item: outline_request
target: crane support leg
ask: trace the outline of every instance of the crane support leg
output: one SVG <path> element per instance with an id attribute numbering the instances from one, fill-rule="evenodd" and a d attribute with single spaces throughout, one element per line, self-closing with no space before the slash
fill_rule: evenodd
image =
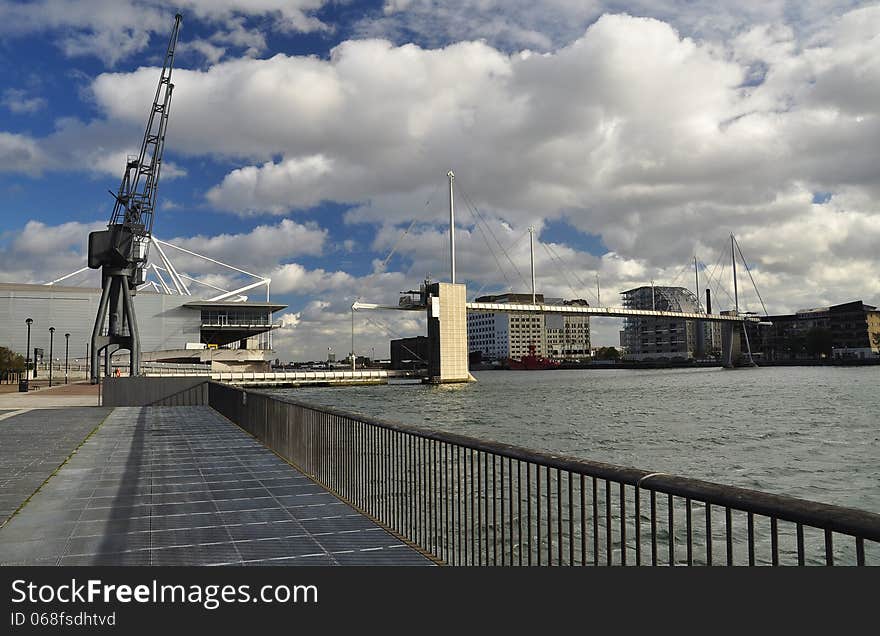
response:
<path id="1" fill-rule="evenodd" d="M 124 317 L 129 329 L 129 343 L 130 357 L 129 372 L 132 377 L 140 374 L 140 349 L 139 334 L 133 300 L 127 277 L 120 277 L 122 288 L 122 296 L 124 307 Z"/>
<path id="2" fill-rule="evenodd" d="M 117 345 L 119 349 L 128 350 L 130 355 L 129 366 L 130 376 L 138 375 L 140 371 L 140 346 L 132 292 L 129 284 L 130 268 L 105 268 L 102 280 L 102 293 L 91 341 L 91 355 L 92 371 L 90 380 L 93 385 L 99 382 L 99 363 L 100 353 L 104 351 L 104 373 L 108 376 L 111 372 L 111 345 Z M 109 313 L 108 335 L 102 334 Z"/>
<path id="3" fill-rule="evenodd" d="M 99 352 L 105 347 L 100 345 L 98 340 L 103 341 L 106 337 L 101 335 L 104 326 L 109 300 L 110 282 L 106 276 L 102 276 L 102 293 L 100 298 L 98 311 L 93 329 L 92 336 L 90 343 L 91 375 L 90 380 L 91 384 L 97 384 L 99 380 Z"/>

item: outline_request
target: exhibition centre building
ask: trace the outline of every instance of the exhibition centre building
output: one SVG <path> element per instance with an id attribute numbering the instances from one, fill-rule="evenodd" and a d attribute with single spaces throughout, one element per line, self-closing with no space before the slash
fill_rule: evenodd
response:
<path id="1" fill-rule="evenodd" d="M 151 289 L 142 289 L 133 297 L 144 363 L 182 363 L 203 365 L 213 371 L 265 371 L 274 357 L 272 349 L 272 330 L 281 326 L 273 321 L 273 313 L 287 306 L 268 302 L 250 302 L 242 299 L 202 300 L 193 295 L 161 293 Z M 25 357 L 29 330 L 31 349 L 42 349 L 47 363 L 50 349 L 50 327 L 54 327 L 54 359 L 63 361 L 67 346 L 71 360 L 83 361 L 86 356 L 101 295 L 101 288 L 37 284 L 0 283 L 0 343 Z M 27 318 L 33 321 L 28 329 Z"/>

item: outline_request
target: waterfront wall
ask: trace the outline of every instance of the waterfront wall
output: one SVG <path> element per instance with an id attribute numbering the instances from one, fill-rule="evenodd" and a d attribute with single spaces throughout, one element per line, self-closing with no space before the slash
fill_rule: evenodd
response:
<path id="1" fill-rule="evenodd" d="M 152 377 L 138 376 L 136 377 L 107 377 L 103 379 L 102 388 L 103 397 L 101 402 L 105 406 L 147 406 L 154 405 L 177 406 L 199 406 L 208 404 L 208 388 L 209 377 Z"/>

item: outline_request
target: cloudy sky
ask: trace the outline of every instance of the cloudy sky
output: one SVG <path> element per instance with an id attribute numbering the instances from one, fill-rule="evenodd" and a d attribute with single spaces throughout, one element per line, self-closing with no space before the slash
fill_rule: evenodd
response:
<path id="1" fill-rule="evenodd" d="M 549 296 L 595 298 L 598 274 L 602 305 L 619 304 L 619 291 L 651 282 L 694 286 L 693 256 L 700 262 L 701 287 L 712 287 L 720 310 L 732 305 L 727 235 L 735 232 L 769 313 L 860 299 L 880 305 L 880 4 L 839 0 L 652 0 L 176 0 L 0 0 L 0 281 L 43 282 L 83 267 L 86 233 L 106 225 L 126 157 L 138 148 L 176 9 L 185 14 L 174 74 L 175 88 L 154 232 L 159 238 L 272 278 L 273 299 L 289 305 L 275 341 L 281 359 L 322 359 L 328 348 L 348 352 L 352 300 L 396 303 L 397 292 L 415 287 L 426 276 L 448 280 L 446 171 L 456 171 L 458 278 L 466 280 L 470 294 L 528 290 L 528 226 L 535 226 L 538 288 Z M 357 315 L 358 353 L 387 355 L 389 338 L 421 333 L 419 319 L 392 313 Z M 177 263 L 187 272 L 212 284 L 231 285 L 237 281 L 192 259 Z M 618 323 L 594 321 L 594 345 L 617 344 Z M 745 309 L 762 310 L 750 283 L 742 282 Z"/>

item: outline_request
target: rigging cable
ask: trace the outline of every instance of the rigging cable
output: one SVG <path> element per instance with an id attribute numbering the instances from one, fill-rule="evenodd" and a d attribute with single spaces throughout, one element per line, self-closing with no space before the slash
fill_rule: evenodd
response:
<path id="1" fill-rule="evenodd" d="M 721 244 L 723 245 L 719 248 L 718 253 L 719 255 L 712 270 L 707 279 L 707 283 L 713 279 L 716 271 L 717 271 L 718 266 L 721 262 L 723 256 L 724 248 L 724 243 Z"/>
<path id="2" fill-rule="evenodd" d="M 475 227 L 479 230 L 482 237 L 492 256 L 498 270 L 502 275 L 507 283 L 511 292 L 513 287 L 509 278 L 501 265 L 496 253 L 488 239 L 485 231 L 481 225 L 478 219 L 470 209 L 470 208 L 466 206 L 474 222 Z M 488 284 L 489 283 L 485 283 L 477 293 L 477 297 Z"/>
<path id="3" fill-rule="evenodd" d="M 365 320 L 382 330 L 386 331 L 386 335 L 390 335 L 399 339 L 406 339 L 401 334 L 384 323 L 375 319 L 365 316 Z M 405 345 L 402 345 L 403 347 L 421 361 L 425 361 L 425 359 L 420 356 Z"/>
<path id="4" fill-rule="evenodd" d="M 396 251 L 403 239 L 412 229 L 415 224 L 418 217 L 414 217 L 409 225 L 398 238 L 385 258 L 382 263 L 382 271 L 386 267 L 391 258 Z M 432 192 L 427 199 L 422 210 L 426 210 L 439 189 L 440 184 L 437 184 Z"/>
<path id="5" fill-rule="evenodd" d="M 707 286 L 711 288 L 713 295 L 718 296 L 719 289 L 725 293 L 731 302 L 735 302 L 734 298 L 726 288 L 722 285 L 721 281 L 726 265 L 724 250 L 725 239 L 719 251 L 719 255 L 712 272 L 709 276 L 706 281 Z M 722 266 L 717 278 L 715 276 L 715 272 L 717 271 L 719 264 Z M 715 282 L 713 288 L 712 285 L 713 278 Z"/>
<path id="6" fill-rule="evenodd" d="M 364 285 L 360 285 L 362 290 L 365 286 L 365 284 L 379 274 L 384 272 L 387 265 L 406 235 L 411 231 L 415 224 L 418 217 L 414 217 L 408 226 L 398 238 L 383 261 L 379 269 L 373 272 L 364 279 Z M 441 185 L 438 183 L 424 204 L 423 211 L 427 209 L 433 198 L 437 193 Z M 362 298 L 362 295 L 358 295 L 353 302 L 356 302 Z M 369 317 L 365 319 L 372 322 Z M 401 336 L 397 335 L 398 339 Z"/>
<path id="7" fill-rule="evenodd" d="M 701 267 L 704 274 L 704 287 L 702 287 L 697 291 L 701 293 L 703 289 L 709 285 L 709 278 L 707 274 L 709 267 L 706 263 L 701 260 L 698 260 L 698 263 Z M 708 308 L 706 312 L 708 314 Z M 702 292 L 701 295 L 702 298 Z"/>
<path id="8" fill-rule="evenodd" d="M 495 234 L 490 225 L 483 215 L 473 203 L 465 191 L 460 186 L 459 189 L 466 203 L 472 211 L 472 214 L 476 214 L 483 222 L 486 228 L 497 244 L 506 258 L 525 286 L 528 287 L 525 279 L 521 272 L 511 258 L 509 254 Z M 512 244 L 509 249 L 513 248 Z M 522 238 L 521 236 L 516 242 Z"/>
<path id="9" fill-rule="evenodd" d="M 564 278 L 566 283 L 571 291 L 573 295 L 573 299 L 576 299 L 579 295 L 570 281 L 564 265 L 560 261 L 561 268 L 561 272 Z M 545 243 L 539 241 L 539 244 L 541 244 L 550 256 L 551 260 L 555 258 Z"/>
<path id="10" fill-rule="evenodd" d="M 579 284 L 583 290 L 587 292 L 584 296 L 594 296 L 589 286 L 581 279 L 573 268 L 569 268 L 569 271 L 571 274 Z M 556 254 L 557 259 L 562 263 L 565 264 L 565 261 L 557 254 L 555 249 L 552 245 L 548 244 L 548 248 L 552 253 Z M 596 306 L 599 306 L 599 299 L 596 295 Z"/>
<path id="11" fill-rule="evenodd" d="M 726 260 L 722 262 L 721 273 L 720 271 L 718 279 L 716 282 L 715 293 L 717 297 L 718 293 L 718 290 L 723 291 L 731 303 L 736 303 L 736 299 L 725 286 L 723 282 L 723 275 L 726 269 Z"/>
<path id="12" fill-rule="evenodd" d="M 690 261 L 687 261 L 678 272 L 676 276 L 669 285 L 670 287 L 674 287 L 676 283 L 681 276 L 685 269 L 687 267 L 690 265 Z"/>
<path id="13" fill-rule="evenodd" d="M 734 236 L 734 242 L 736 246 L 738 252 L 749 276 L 764 311 L 764 315 L 767 316 L 768 314 L 766 307 L 752 275 L 751 269 L 749 267 L 743 254 L 740 246 L 737 239 Z"/>

